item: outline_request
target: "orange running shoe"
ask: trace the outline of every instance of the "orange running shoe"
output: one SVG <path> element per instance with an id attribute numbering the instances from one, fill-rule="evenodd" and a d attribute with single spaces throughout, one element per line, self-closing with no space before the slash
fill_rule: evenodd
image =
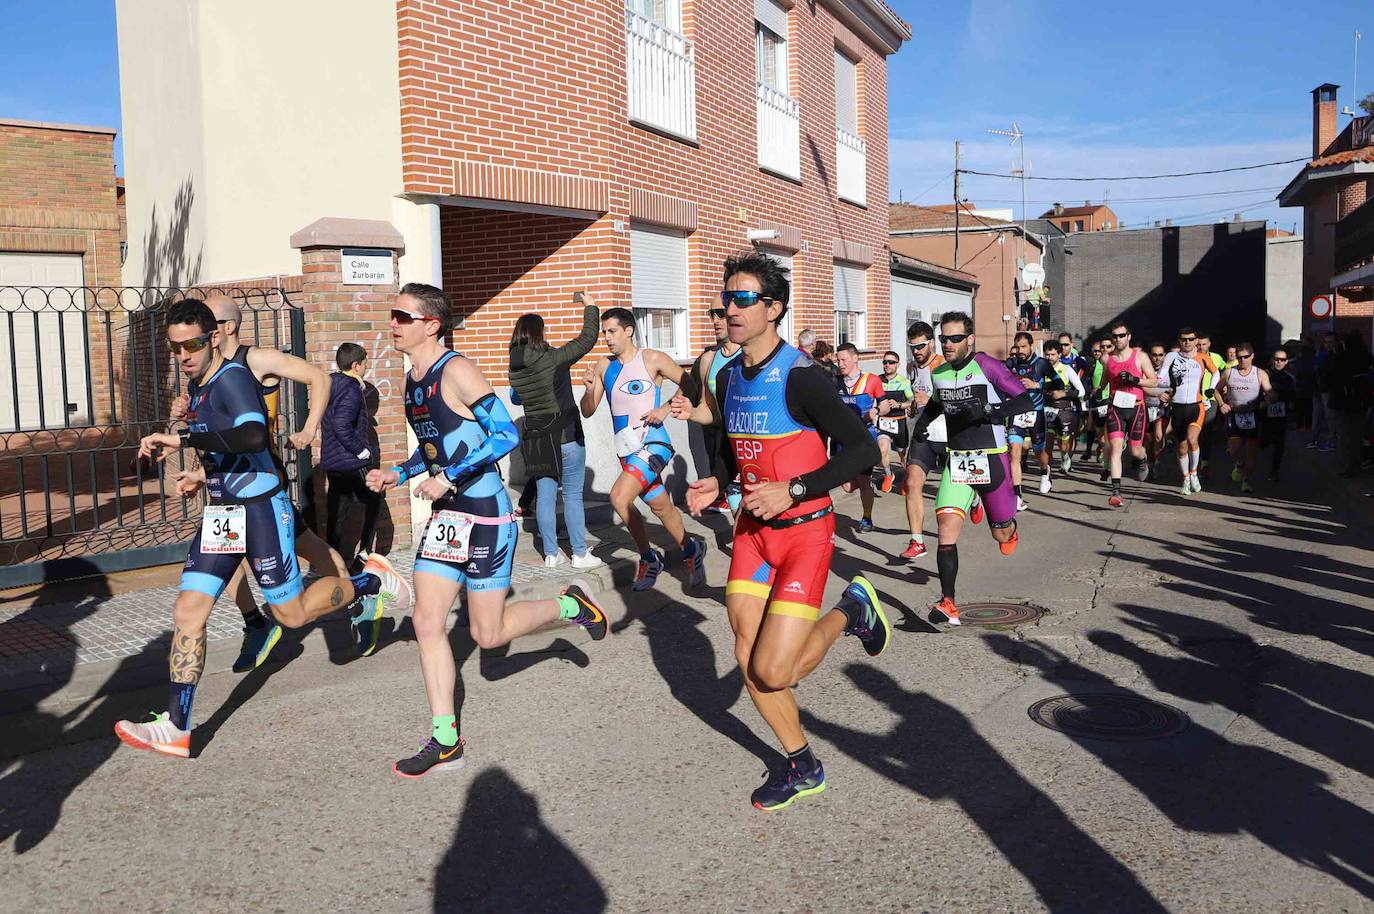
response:
<path id="1" fill-rule="evenodd" d="M 984 510 L 981 499 L 976 499 L 970 510 L 969 519 L 976 525 L 982 522 L 984 514 Z"/>
<path id="2" fill-rule="evenodd" d="M 951 625 L 960 625 L 960 613 L 953 601 L 947 597 L 942 597 L 940 601 L 931 607 L 927 619 L 933 624 L 947 623 Z"/>
<path id="3" fill-rule="evenodd" d="M 1010 539 L 1005 542 L 999 542 L 999 549 L 1004 556 L 1010 556 L 1015 552 L 1019 543 L 1019 529 L 1014 531 Z"/>
<path id="4" fill-rule="evenodd" d="M 1108 501 L 1110 507 L 1115 508 L 1123 507 L 1123 498 L 1118 494 L 1113 493 L 1109 498 Z"/>
<path id="5" fill-rule="evenodd" d="M 884 476 L 880 486 L 881 491 L 884 493 L 890 493 L 892 489 L 895 477 L 895 474 L 889 472 Z"/>

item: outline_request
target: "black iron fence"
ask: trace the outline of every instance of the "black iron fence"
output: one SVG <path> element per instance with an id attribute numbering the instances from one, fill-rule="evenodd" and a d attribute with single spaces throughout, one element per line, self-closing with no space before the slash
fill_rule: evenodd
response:
<path id="1" fill-rule="evenodd" d="M 304 354 L 304 318 L 280 287 L 0 287 L 0 588 L 60 577 L 66 560 L 82 558 L 84 567 L 110 571 L 177 560 L 200 520 L 201 500 L 181 498 L 175 491 L 174 472 L 185 467 L 186 454 L 175 454 L 163 464 L 150 467 L 135 458 L 140 438 L 155 431 L 166 431 L 170 402 L 184 390 L 185 382 L 166 344 L 166 312 L 176 301 L 222 293 L 235 299 L 242 315 L 240 338 L 244 343 Z M 301 494 L 300 465 L 309 466 L 309 454 L 285 447 L 285 438 L 302 424 L 307 412 L 304 385 L 284 384 L 276 437 L 296 497 Z"/>

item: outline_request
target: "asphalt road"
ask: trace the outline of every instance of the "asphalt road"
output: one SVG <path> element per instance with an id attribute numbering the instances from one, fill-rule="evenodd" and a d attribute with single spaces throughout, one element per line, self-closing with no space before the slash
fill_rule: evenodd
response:
<path id="1" fill-rule="evenodd" d="M 799 690 L 806 728 L 831 780 L 827 792 L 770 816 L 747 802 L 774 756 L 773 740 L 742 690 L 722 601 L 729 535 L 720 523 L 705 591 L 688 595 L 669 573 L 651 595 L 606 595 L 618 632 L 600 644 L 571 629 L 524 639 L 506 652 L 479 653 L 459 630 L 468 768 L 411 782 L 392 777 L 389 762 L 423 743 L 430 725 L 407 625 L 371 659 L 328 658 L 318 631 L 248 677 L 213 672 L 198 690 L 195 760 L 167 760 L 118 745 L 111 723 L 162 704 L 164 688 L 98 689 L 83 699 L 59 692 L 0 723 L 0 911 L 840 911 L 1325 912 L 1374 910 L 1374 584 L 1369 537 L 1311 466 L 1295 466 L 1286 490 L 1179 498 L 1168 488 L 1130 483 L 1127 508 L 1112 512 L 1093 473 L 1078 472 L 1048 496 L 1031 495 L 1019 552 L 1002 559 L 983 527 L 968 529 L 962 548 L 961 601 L 1012 601 L 1045 609 L 1038 625 L 936 632 L 921 620 L 936 592 L 933 556 L 912 566 L 891 556 L 904 545 L 900 499 L 879 498 L 878 533 L 859 537 L 842 518 L 832 590 L 857 570 L 870 575 L 898 625 L 890 652 L 874 660 L 845 638 Z M 1156 700 L 1188 715 L 1185 730 L 1159 739 L 1124 742 L 1056 732 L 1030 720 L 1031 704 L 1061 695 Z M 857 497 L 839 503 L 853 517 Z"/>

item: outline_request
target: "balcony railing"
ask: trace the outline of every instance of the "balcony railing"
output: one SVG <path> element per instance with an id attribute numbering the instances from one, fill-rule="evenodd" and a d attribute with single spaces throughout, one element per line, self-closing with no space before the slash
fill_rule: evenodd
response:
<path id="1" fill-rule="evenodd" d="M 758 164 L 769 171 L 796 180 L 800 180 L 800 148 L 799 107 L 797 100 L 760 82 L 757 86 L 757 138 Z"/>
<path id="2" fill-rule="evenodd" d="M 837 181 L 839 198 L 861 205 L 866 205 L 866 143 L 863 139 L 837 127 L 836 136 Z"/>
<path id="3" fill-rule="evenodd" d="M 695 102 L 695 61 L 693 44 L 681 34 L 635 12 L 626 10 L 628 95 L 630 120 L 691 141 L 696 141 Z"/>

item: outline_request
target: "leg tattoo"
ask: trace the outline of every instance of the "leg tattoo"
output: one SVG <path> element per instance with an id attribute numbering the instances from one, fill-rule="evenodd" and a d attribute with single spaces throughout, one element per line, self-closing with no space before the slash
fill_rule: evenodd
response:
<path id="1" fill-rule="evenodd" d="M 177 626 L 173 632 L 169 661 L 170 678 L 173 683 L 197 684 L 204 670 L 207 642 L 206 632 L 203 628 L 197 636 L 190 636 Z"/>

